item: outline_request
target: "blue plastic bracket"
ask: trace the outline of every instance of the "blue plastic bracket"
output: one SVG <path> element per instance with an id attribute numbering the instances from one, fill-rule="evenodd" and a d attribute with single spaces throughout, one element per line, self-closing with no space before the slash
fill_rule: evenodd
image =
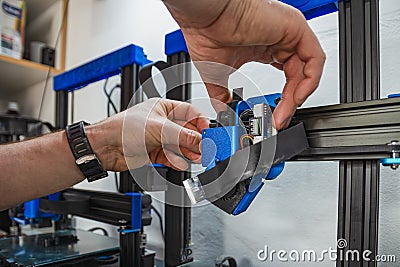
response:
<path id="1" fill-rule="evenodd" d="M 303 13 L 307 20 L 317 17 L 329 14 L 338 11 L 338 1 L 330 0 L 279 0 L 298 9 Z"/>
<path id="2" fill-rule="evenodd" d="M 81 88 L 91 83 L 120 74 L 122 68 L 134 64 L 142 66 L 151 62 L 151 61 L 147 59 L 142 47 L 131 44 L 122 48 L 100 57 L 80 66 L 68 71 L 54 77 L 54 91 L 73 91 Z"/>
<path id="3" fill-rule="evenodd" d="M 165 54 L 168 56 L 181 52 L 185 52 L 188 53 L 188 51 L 185 40 L 183 34 L 181 30 L 177 30 L 175 31 L 170 33 L 165 36 Z"/>
<path id="4" fill-rule="evenodd" d="M 54 220 L 55 221 L 59 220 L 60 216 L 60 215 L 57 214 L 47 213 L 40 211 L 39 205 L 40 201 L 40 197 L 36 199 L 32 200 L 24 203 L 24 218 L 30 220 L 28 219 L 39 220 L 45 218 L 49 218 Z M 50 200 L 59 200 L 60 198 L 60 192 L 56 192 L 58 193 L 51 194 L 46 197 Z"/>
<path id="5" fill-rule="evenodd" d="M 131 229 L 125 229 L 119 231 L 126 233 L 136 232 L 140 231 L 142 223 L 142 198 L 141 193 L 125 193 L 125 195 L 132 197 L 132 207 L 131 212 L 132 216 L 131 223 Z"/>
<path id="6" fill-rule="evenodd" d="M 383 166 L 391 166 L 400 165 L 400 158 L 383 158 L 385 159 L 381 159 L 380 161 Z"/>

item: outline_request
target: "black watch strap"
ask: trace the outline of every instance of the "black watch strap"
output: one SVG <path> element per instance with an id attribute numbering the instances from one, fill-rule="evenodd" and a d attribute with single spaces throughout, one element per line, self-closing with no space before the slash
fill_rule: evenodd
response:
<path id="1" fill-rule="evenodd" d="M 70 125 L 66 127 L 66 134 L 68 141 L 70 147 L 74 157 L 77 165 L 84 175 L 89 182 L 91 182 L 105 177 L 108 175 L 101 165 L 101 164 L 91 147 L 88 139 L 85 132 L 84 126 L 89 124 L 82 121 L 75 123 Z"/>

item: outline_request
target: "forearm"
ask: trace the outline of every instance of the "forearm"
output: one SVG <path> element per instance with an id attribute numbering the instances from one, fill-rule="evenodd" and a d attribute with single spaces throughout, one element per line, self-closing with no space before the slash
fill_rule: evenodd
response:
<path id="1" fill-rule="evenodd" d="M 84 178 L 82 173 L 76 165 L 68 143 L 65 131 L 55 133 L 23 142 L 4 145 L 0 145 L 0 166 L 1 170 L 0 179 L 0 210 L 19 204 L 32 199 L 62 190 L 82 181 Z M 107 161 L 103 154 L 104 150 L 99 138 L 96 138 L 97 132 L 96 127 L 87 128 L 87 135 L 96 154 L 101 154 L 100 161 Z"/>

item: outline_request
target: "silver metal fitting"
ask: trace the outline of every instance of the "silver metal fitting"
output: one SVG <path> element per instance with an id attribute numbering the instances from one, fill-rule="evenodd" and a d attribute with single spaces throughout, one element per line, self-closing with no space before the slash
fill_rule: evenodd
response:
<path id="1" fill-rule="evenodd" d="M 392 150 L 392 158 L 395 159 L 399 158 L 400 154 L 400 149 L 395 147 L 393 147 Z M 393 140 L 387 145 L 395 146 L 399 146 L 400 144 L 400 142 L 397 140 Z M 389 167 L 394 170 L 395 170 L 399 168 L 399 164 L 393 164 Z"/>

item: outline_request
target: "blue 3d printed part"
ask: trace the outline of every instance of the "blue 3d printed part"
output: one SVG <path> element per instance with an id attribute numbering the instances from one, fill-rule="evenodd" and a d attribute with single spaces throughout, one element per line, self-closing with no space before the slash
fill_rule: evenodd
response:
<path id="1" fill-rule="evenodd" d="M 239 116 L 245 111 L 252 110 L 257 105 L 262 104 L 266 104 L 275 109 L 277 103 L 280 98 L 281 94 L 271 94 L 269 95 L 260 96 L 250 98 L 245 101 L 239 101 L 236 106 L 235 113 L 235 125 L 231 126 L 226 126 L 204 129 L 202 133 L 202 165 L 208 170 L 214 167 L 219 163 L 229 158 L 236 152 L 241 149 L 240 140 L 243 135 L 247 134 L 246 128 L 240 124 L 240 120 Z M 250 190 L 248 185 L 245 194 L 241 199 L 231 214 L 237 215 L 247 210 L 247 209 L 261 189 L 264 183 L 260 182 L 254 190 Z M 265 173 L 260 181 L 262 181 L 262 179 L 271 180 L 280 175 L 284 168 L 284 162 L 283 162 L 276 165 L 272 166 L 268 173 Z"/>

